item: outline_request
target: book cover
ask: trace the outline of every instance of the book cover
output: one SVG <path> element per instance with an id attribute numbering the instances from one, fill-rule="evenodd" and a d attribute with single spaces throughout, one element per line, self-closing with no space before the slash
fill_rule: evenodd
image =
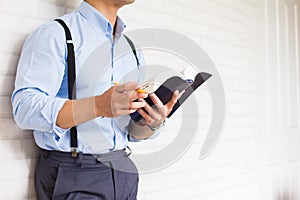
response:
<path id="1" fill-rule="evenodd" d="M 195 76 L 194 80 L 188 79 L 186 80 L 178 76 L 174 76 L 168 79 L 154 91 L 155 87 L 155 83 L 151 82 L 143 84 L 141 89 L 149 93 L 150 94 L 154 92 L 157 96 L 162 102 L 164 104 L 168 103 L 172 97 L 174 92 L 177 90 L 181 93 L 182 93 L 176 104 L 174 106 L 171 112 L 168 116 L 169 119 L 173 114 L 188 98 L 197 88 L 209 79 L 212 75 L 208 73 L 202 72 L 200 73 L 199 73 Z M 131 114 L 130 115 L 131 119 L 137 122 L 138 122 L 144 118 L 137 112 L 137 111 Z M 151 106 L 155 105 L 154 104 L 149 96 L 144 100 Z"/>

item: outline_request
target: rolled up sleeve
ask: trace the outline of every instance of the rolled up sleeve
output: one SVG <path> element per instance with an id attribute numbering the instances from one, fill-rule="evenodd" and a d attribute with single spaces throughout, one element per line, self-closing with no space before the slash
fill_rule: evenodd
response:
<path id="1" fill-rule="evenodd" d="M 65 72 L 66 56 L 65 42 L 63 30 L 58 26 L 56 22 L 50 22 L 40 28 L 28 37 L 24 45 L 18 66 L 15 84 L 15 89 L 12 95 L 13 114 L 16 122 L 23 129 L 27 129 L 41 131 L 43 132 L 56 133 L 58 138 L 68 130 L 59 128 L 56 124 L 56 120 L 59 112 L 67 99 L 57 97 L 56 95 L 60 89 Z"/>

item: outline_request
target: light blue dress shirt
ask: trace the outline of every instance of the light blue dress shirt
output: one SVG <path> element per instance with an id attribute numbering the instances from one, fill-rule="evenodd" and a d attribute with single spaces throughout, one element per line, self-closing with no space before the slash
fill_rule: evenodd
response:
<path id="1" fill-rule="evenodd" d="M 24 44 L 18 67 L 15 84 L 15 89 L 12 96 L 12 101 L 15 121 L 21 128 L 26 129 L 34 130 L 34 139 L 39 147 L 49 150 L 70 151 L 70 137 L 69 130 L 62 129 L 56 125 L 56 120 L 59 112 L 68 98 L 67 59 L 67 50 L 64 31 L 60 24 L 53 21 L 44 25 L 39 28 L 29 36 Z M 109 60 L 108 66 L 103 66 L 99 62 L 96 69 L 101 71 L 99 78 L 93 87 L 92 92 L 88 92 L 87 88 L 91 88 L 91 83 L 83 77 L 78 78 L 77 85 L 77 97 L 82 98 L 90 96 L 100 95 L 111 87 L 113 82 L 141 81 L 141 76 L 145 73 L 143 66 L 137 66 L 136 60 L 129 45 L 122 34 L 125 25 L 118 16 L 117 21 L 116 33 L 118 36 L 113 40 L 113 28 L 107 19 L 93 7 L 84 1 L 76 11 L 61 17 L 66 23 L 71 31 L 75 48 L 76 68 L 77 78 L 83 71 L 86 76 L 90 75 L 93 76 L 93 72 L 85 67 L 90 61 L 90 56 L 101 49 L 102 60 Z M 123 116 L 118 118 L 98 118 L 78 126 L 79 151 L 85 153 L 104 153 L 125 148 L 128 142 L 128 124 L 130 120 L 130 116 Z M 143 59 L 140 53 L 138 53 L 139 61 L 143 64 Z M 124 48 L 127 48 L 127 54 L 122 53 Z M 90 142 L 94 144 L 90 147 Z"/>

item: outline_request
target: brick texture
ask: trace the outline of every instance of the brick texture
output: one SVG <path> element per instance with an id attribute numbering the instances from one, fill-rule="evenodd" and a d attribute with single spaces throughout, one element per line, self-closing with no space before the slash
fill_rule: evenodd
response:
<path id="1" fill-rule="evenodd" d="M 120 14 L 127 24 L 130 31 L 136 28 L 149 27 L 166 28 L 186 35 L 191 38 L 204 48 L 216 65 L 223 79 L 227 100 L 227 115 L 222 137 L 212 154 L 204 160 L 198 160 L 201 145 L 210 122 L 210 116 L 212 112 L 209 93 L 207 88 L 203 88 L 197 97 L 200 103 L 199 108 L 203 108 L 199 118 L 199 133 L 193 144 L 181 159 L 169 167 L 156 173 L 141 175 L 139 196 L 140 200 L 165 200 L 169 199 L 210 200 L 253 200 L 260 199 L 259 176 L 260 169 L 258 163 L 256 146 L 257 146 L 259 130 L 257 126 L 258 106 L 256 90 L 259 86 L 255 73 L 258 68 L 256 61 L 257 54 L 255 43 L 254 32 L 257 27 L 255 21 L 259 7 L 258 0 L 187 0 L 137 0 L 134 4 L 121 10 Z M 12 118 L 12 110 L 10 102 L 10 96 L 13 89 L 14 78 L 18 60 L 22 45 L 27 35 L 43 23 L 63 14 L 74 10 L 79 4 L 81 0 L 30 0 L 22 1 L 0 0 L 0 128 L 0 157 L 3 164 L 0 165 L 0 199 L 36 199 L 33 184 L 33 171 L 36 161 L 36 148 L 33 141 L 31 131 L 22 131 L 17 127 Z M 160 136 L 156 141 L 150 141 L 133 147 L 137 150 L 152 151 L 170 143 L 169 137 Z M 168 122 L 163 134 L 174 138 L 174 129 L 177 125 L 178 120 Z M 157 62 L 168 63 L 177 63 L 171 58 L 167 59 L 159 54 L 155 57 Z M 148 58 L 152 58 L 150 53 Z"/>

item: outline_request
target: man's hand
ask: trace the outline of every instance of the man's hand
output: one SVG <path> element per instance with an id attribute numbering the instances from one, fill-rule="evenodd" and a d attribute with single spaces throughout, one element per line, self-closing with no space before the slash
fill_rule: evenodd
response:
<path id="1" fill-rule="evenodd" d="M 135 112 L 137 110 L 144 107 L 147 103 L 145 101 L 141 101 L 133 102 L 136 100 L 145 98 L 149 95 L 147 94 L 142 94 L 135 91 L 140 88 L 138 83 L 125 83 L 125 84 L 113 86 L 107 91 L 101 95 L 96 97 L 96 103 L 95 101 L 96 108 L 96 112 L 97 116 L 111 117 L 112 118 L 117 117 Z"/>
<path id="2" fill-rule="evenodd" d="M 149 95 L 152 101 L 154 104 L 155 105 L 151 107 L 151 106 L 144 101 L 146 100 L 141 99 L 138 101 L 145 104 L 144 108 L 147 112 L 140 108 L 138 110 L 139 113 L 144 119 L 145 120 L 143 125 L 147 125 L 146 124 L 152 127 L 157 127 L 162 124 L 164 120 L 165 120 L 172 110 L 173 107 L 176 103 L 179 97 L 179 91 L 175 91 L 171 99 L 167 104 L 163 105 L 163 104 L 160 100 L 154 93 Z"/>

